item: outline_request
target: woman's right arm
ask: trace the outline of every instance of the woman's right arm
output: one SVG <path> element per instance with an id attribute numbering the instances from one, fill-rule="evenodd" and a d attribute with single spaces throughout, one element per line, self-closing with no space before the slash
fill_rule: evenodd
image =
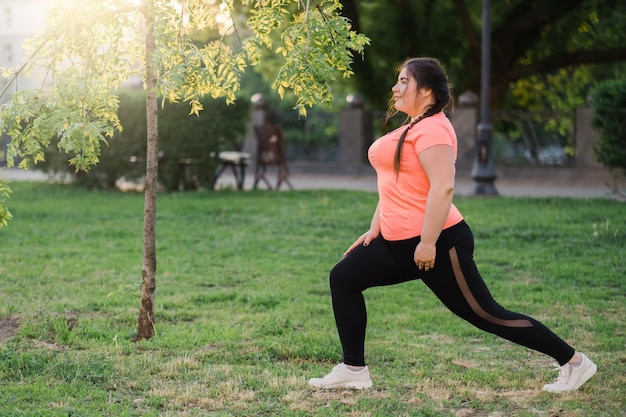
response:
<path id="1" fill-rule="evenodd" d="M 362 235 L 348 248 L 344 254 L 345 257 L 349 253 L 356 247 L 360 245 L 368 246 L 371 241 L 380 235 L 380 209 L 378 204 L 375 211 L 370 224 L 370 229 Z"/>

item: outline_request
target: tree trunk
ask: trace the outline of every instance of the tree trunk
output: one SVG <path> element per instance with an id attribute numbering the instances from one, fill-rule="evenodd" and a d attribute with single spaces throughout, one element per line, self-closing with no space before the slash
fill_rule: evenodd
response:
<path id="1" fill-rule="evenodd" d="M 147 93 L 146 92 L 147 143 L 144 215 L 144 252 L 142 270 L 142 281 L 140 310 L 138 320 L 137 340 L 150 339 L 154 334 L 154 300 L 156 284 L 156 245 L 155 230 L 158 163 L 158 127 L 156 87 L 156 75 L 153 65 L 153 57 L 156 46 L 154 32 L 154 15 L 152 1 L 144 0 L 143 9 L 145 14 L 146 60 L 145 64 Z"/>

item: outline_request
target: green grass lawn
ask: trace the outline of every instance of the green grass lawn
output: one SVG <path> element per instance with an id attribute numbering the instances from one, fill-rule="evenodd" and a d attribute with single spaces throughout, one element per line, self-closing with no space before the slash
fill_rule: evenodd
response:
<path id="1" fill-rule="evenodd" d="M 540 388 L 556 376 L 554 360 L 479 331 L 449 313 L 420 281 L 366 291 L 369 318 L 366 352 L 375 386 L 370 390 L 327 392 L 308 389 L 307 378 L 324 375 L 342 358 L 329 299 L 328 272 L 354 238 L 366 230 L 376 203 L 375 193 L 332 190 L 283 192 L 258 191 L 241 193 L 231 191 L 161 194 L 158 199 L 157 250 L 156 336 L 150 341 L 135 342 L 142 257 L 143 195 L 97 192 L 40 183 L 16 183 L 9 203 L 15 219 L 0 234 L 0 327 L 0 364 L 0 416 L 508 416 L 624 416 L 626 399 L 626 205 L 612 200 L 469 198 L 455 200 L 475 234 L 477 263 L 499 304 L 538 318 L 598 363 L 599 373 L 579 391 L 563 395 L 544 394 Z"/>

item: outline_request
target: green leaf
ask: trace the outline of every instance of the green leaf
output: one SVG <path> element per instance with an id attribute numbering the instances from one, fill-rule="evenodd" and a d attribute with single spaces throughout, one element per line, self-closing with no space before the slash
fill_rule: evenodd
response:
<path id="1" fill-rule="evenodd" d="M 352 31 L 348 20 L 340 16 L 341 2 L 334 0 L 319 0 L 308 10 L 297 0 L 241 0 L 242 5 L 250 7 L 246 35 L 239 46 L 228 44 L 223 38 L 197 46 L 188 35 L 189 31 L 217 27 L 216 19 L 220 13 L 233 10 L 232 0 L 224 2 L 225 6 L 202 0 L 188 0 L 181 4 L 183 9 L 172 7 L 170 0 L 151 0 L 147 13 L 154 13 L 156 46 L 151 64 L 157 75 L 156 92 L 164 106 L 165 102 L 189 102 L 190 114 L 198 115 L 202 108 L 200 99 L 205 96 L 225 98 L 227 103 L 233 103 L 240 88 L 241 73 L 249 66 L 260 63 L 262 48 L 267 48 L 285 57 L 273 84 L 282 98 L 290 91 L 296 96 L 296 107 L 301 115 L 306 116 L 306 107 L 333 100 L 331 84 L 340 75 L 346 77 L 353 75 L 350 66 L 354 52 L 361 54 L 369 39 Z M 13 138 L 7 150 L 7 161 L 20 156 L 24 168 L 42 161 L 46 147 L 54 140 L 60 149 L 70 155 L 70 163 L 78 170 L 86 170 L 98 163 L 101 144 L 122 128 L 117 115 L 119 100 L 115 91 L 132 76 L 146 77 L 144 34 L 137 23 L 145 18 L 140 10 L 126 2 L 106 0 L 68 0 L 59 3 L 51 10 L 42 33 L 26 43 L 31 60 L 24 65 L 23 75 L 36 68 L 46 74 L 51 83 L 41 90 L 19 91 L 13 94 L 11 101 L 0 108 L 0 134 L 6 133 Z M 14 70 L 2 68 L 3 75 L 14 76 Z M 8 219 L 8 211 L 3 211 L 1 221 Z"/>

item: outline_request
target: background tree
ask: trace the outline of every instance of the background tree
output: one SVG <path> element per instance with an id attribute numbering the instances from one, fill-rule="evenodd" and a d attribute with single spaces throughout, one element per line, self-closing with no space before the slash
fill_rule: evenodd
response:
<path id="1" fill-rule="evenodd" d="M 625 66 L 616 64 L 626 62 L 626 3 L 622 0 L 572 0 L 565 3 L 560 0 L 509 0 L 492 2 L 492 50 L 491 77 L 492 107 L 496 109 L 526 105 L 529 95 L 521 94 L 522 86 L 528 86 L 528 80 L 532 80 L 534 87 L 529 94 L 546 96 L 558 92 L 561 96 L 571 87 L 564 80 L 580 84 L 584 81 L 585 97 L 595 81 L 620 75 L 626 76 Z M 390 88 L 394 82 L 394 74 L 389 70 L 409 56 L 429 55 L 438 57 L 445 65 L 457 94 L 467 90 L 480 92 L 481 20 L 481 0 L 443 0 L 434 2 L 419 0 L 342 0 L 344 15 L 352 20 L 354 30 L 365 32 L 372 39 L 364 60 L 354 62 L 355 76 L 353 81 L 357 90 L 365 96 L 372 107 L 386 107 Z M 518 95 L 510 96 L 511 89 L 518 89 Z M 577 86 L 572 94 L 578 94 L 582 86 Z M 545 108 L 555 103 L 541 103 Z"/>
<path id="2" fill-rule="evenodd" d="M 141 306 L 138 319 L 138 340 L 154 336 L 154 302 L 156 267 L 155 227 L 158 157 L 158 101 L 189 102 L 191 115 L 202 110 L 200 98 L 206 95 L 235 100 L 241 74 L 247 66 L 259 64 L 262 48 L 269 48 L 284 58 L 273 85 L 281 95 L 291 90 L 296 98 L 295 107 L 304 115 L 308 106 L 332 100 L 330 83 L 339 76 L 350 77 L 353 52 L 361 53 L 368 39 L 352 31 L 349 22 L 339 15 L 340 3 L 335 0 L 300 1 L 294 0 L 241 0 L 241 5 L 250 11 L 246 29 L 233 24 L 233 1 L 171 0 L 74 0 L 63 2 L 48 17 L 46 30 L 30 43 L 31 58 L 24 68 L 44 67 L 50 80 L 44 89 L 17 91 L 0 112 L 0 134 L 6 132 L 13 138 L 8 147 L 7 161 L 10 168 L 14 157 L 20 157 L 24 168 L 43 159 L 45 149 L 53 138 L 57 140 L 59 149 L 72 155 L 70 162 L 78 170 L 85 170 L 97 163 L 101 145 L 122 127 L 117 116 L 118 98 L 115 91 L 134 75 L 143 80 L 146 93 L 147 141 L 144 223 L 144 251 L 142 271 Z M 234 50 L 223 38 L 198 46 L 187 35 L 190 30 L 200 31 L 217 26 L 222 21 L 224 31 L 238 34 L 240 45 Z M 11 217 L 4 204 L 10 191 L 5 183 L 0 183 L 0 225 Z M 282 34 L 278 43 L 271 36 L 279 27 Z M 17 76 L 16 71 L 4 71 L 9 78 Z"/>

